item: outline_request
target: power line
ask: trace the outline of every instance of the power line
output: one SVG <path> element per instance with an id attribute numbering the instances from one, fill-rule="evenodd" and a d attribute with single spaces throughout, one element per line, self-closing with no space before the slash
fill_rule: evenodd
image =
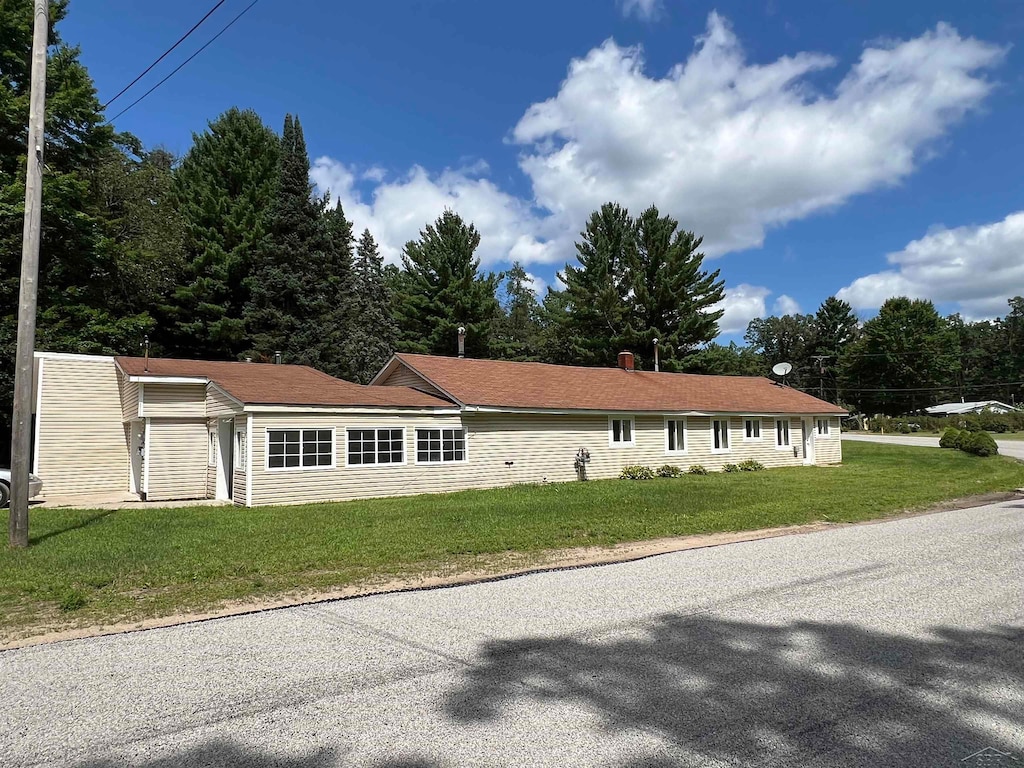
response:
<path id="1" fill-rule="evenodd" d="M 152 93 L 190 62 L 217 39 L 232 26 L 254 6 L 260 1 L 258 0 L 251 0 L 253 1 L 236 16 L 215 35 L 202 46 L 180 64 L 166 76 L 123 110 L 113 117 L 107 120 L 106 125 L 110 124 L 138 104 Z"/>
<path id="2" fill-rule="evenodd" d="M 936 392 L 953 390 L 958 388 L 958 384 L 943 386 L 911 388 L 867 388 L 852 386 L 841 386 L 842 392 L 872 392 L 876 393 L 895 392 Z M 1005 387 L 1024 385 L 1024 381 L 1009 382 L 984 384 L 974 384 L 964 385 L 963 388 L 968 391 L 978 389 L 993 389 Z"/>
<path id="3" fill-rule="evenodd" d="M 100 108 L 104 110 L 108 107 L 146 75 L 169 54 L 175 49 L 204 23 L 226 0 L 219 0 L 200 20 L 142 72 L 113 97 Z"/>

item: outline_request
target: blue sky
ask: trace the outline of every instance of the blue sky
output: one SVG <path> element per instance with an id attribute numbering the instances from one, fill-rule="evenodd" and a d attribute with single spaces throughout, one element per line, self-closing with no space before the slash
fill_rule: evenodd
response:
<path id="1" fill-rule="evenodd" d="M 393 261 L 404 243 L 448 205 L 474 221 L 484 236 L 479 255 L 492 270 L 519 258 L 541 286 L 553 284 L 589 211 L 610 198 L 638 213 L 652 202 L 704 237 L 710 267 L 721 269 L 727 288 L 724 338 L 740 337 L 749 318 L 768 313 L 813 309 L 837 291 L 866 316 L 891 294 L 932 298 L 942 310 L 979 318 L 1003 314 L 1007 297 L 1024 292 L 1024 58 L 1013 42 L 1024 34 L 1024 5 L 1014 0 L 897 2 L 764 0 L 708 4 L 679 0 L 522 0 L 514 4 L 452 0 L 398 0 L 374 3 L 262 2 L 171 80 L 115 123 L 150 145 L 185 153 L 193 134 L 230 106 L 253 108 L 278 131 L 286 111 L 300 115 L 313 164 L 312 180 L 338 197 L 358 227 L 369 227 Z M 103 101 L 111 97 L 209 9 L 213 0 L 182 0 L 161 4 L 124 0 L 73 0 L 60 34 L 80 47 Z M 107 112 L 113 116 L 226 23 L 250 1 L 228 0 L 194 36 Z"/>

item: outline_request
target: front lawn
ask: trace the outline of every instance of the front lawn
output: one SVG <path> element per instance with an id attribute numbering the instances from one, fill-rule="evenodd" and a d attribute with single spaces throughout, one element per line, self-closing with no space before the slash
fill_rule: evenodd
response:
<path id="1" fill-rule="evenodd" d="M 531 557 L 548 550 L 723 531 L 736 531 L 821 521 L 852 522 L 925 507 L 948 499 L 1024 486 L 1024 464 L 1001 457 L 982 459 L 955 451 L 866 443 L 846 442 L 842 467 L 809 467 L 634 482 L 614 480 L 463 492 L 452 494 L 274 508 L 203 507 L 114 511 L 39 509 L 31 512 L 31 548 L 23 551 L 0 549 L 0 640 L 66 626 L 129 620 L 213 607 L 222 602 L 296 591 L 326 590 L 362 582 L 445 571 L 495 568 L 512 553 Z"/>

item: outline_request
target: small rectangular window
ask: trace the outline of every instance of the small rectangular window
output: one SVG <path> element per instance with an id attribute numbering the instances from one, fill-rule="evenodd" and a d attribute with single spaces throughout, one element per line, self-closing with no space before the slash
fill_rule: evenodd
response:
<path id="1" fill-rule="evenodd" d="M 686 449 L 685 420 L 681 419 L 671 419 L 666 421 L 666 447 L 668 452 L 684 452 Z"/>
<path id="2" fill-rule="evenodd" d="M 400 428 L 385 428 L 381 429 L 348 429 L 347 434 L 347 464 L 352 465 L 365 465 L 398 464 L 404 463 L 404 430 Z"/>
<path id="3" fill-rule="evenodd" d="M 210 428 L 208 431 L 208 466 L 215 466 L 217 463 L 217 432 L 216 428 Z"/>
<path id="4" fill-rule="evenodd" d="M 246 467 L 246 432 L 242 430 L 236 430 L 235 435 L 234 458 L 234 467 L 238 469 L 242 469 Z"/>
<path id="5" fill-rule="evenodd" d="M 790 424 L 788 419 L 778 419 L 776 422 L 776 446 L 780 448 L 790 447 Z"/>
<path id="6" fill-rule="evenodd" d="M 712 421 L 713 441 L 713 449 L 720 452 L 729 451 L 729 422 L 725 419 Z"/>
<path id="7" fill-rule="evenodd" d="M 820 436 L 829 436 L 829 421 L 826 417 L 826 419 L 817 419 L 817 434 Z"/>
<path id="8" fill-rule="evenodd" d="M 632 418 L 614 418 L 610 420 L 610 443 L 613 445 L 633 445 L 633 435 L 634 427 Z"/>
<path id="9" fill-rule="evenodd" d="M 744 423 L 744 439 L 749 440 L 761 440 L 761 419 L 746 419 Z"/>
<path id="10" fill-rule="evenodd" d="M 464 429 L 417 429 L 416 462 L 421 463 L 444 463 L 465 461 L 466 457 L 466 442 Z"/>
<path id="11" fill-rule="evenodd" d="M 333 433 L 332 429 L 287 429 L 285 430 L 268 430 L 267 447 L 268 469 L 275 469 L 329 467 L 333 465 L 333 452 L 334 448 Z M 236 435 L 244 434 L 237 431 Z"/>

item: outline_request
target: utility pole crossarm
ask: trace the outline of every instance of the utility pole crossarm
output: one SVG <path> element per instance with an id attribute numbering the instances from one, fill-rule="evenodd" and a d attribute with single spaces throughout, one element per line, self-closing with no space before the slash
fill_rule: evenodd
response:
<path id="1" fill-rule="evenodd" d="M 22 548 L 28 546 L 28 510 L 31 445 L 31 413 L 37 304 L 37 289 L 41 226 L 43 152 L 44 144 L 45 92 L 48 40 L 48 0 L 34 0 L 34 19 L 31 73 L 30 109 L 28 124 L 25 209 L 18 320 L 12 435 L 11 492 L 9 519 L 10 546 Z"/>

